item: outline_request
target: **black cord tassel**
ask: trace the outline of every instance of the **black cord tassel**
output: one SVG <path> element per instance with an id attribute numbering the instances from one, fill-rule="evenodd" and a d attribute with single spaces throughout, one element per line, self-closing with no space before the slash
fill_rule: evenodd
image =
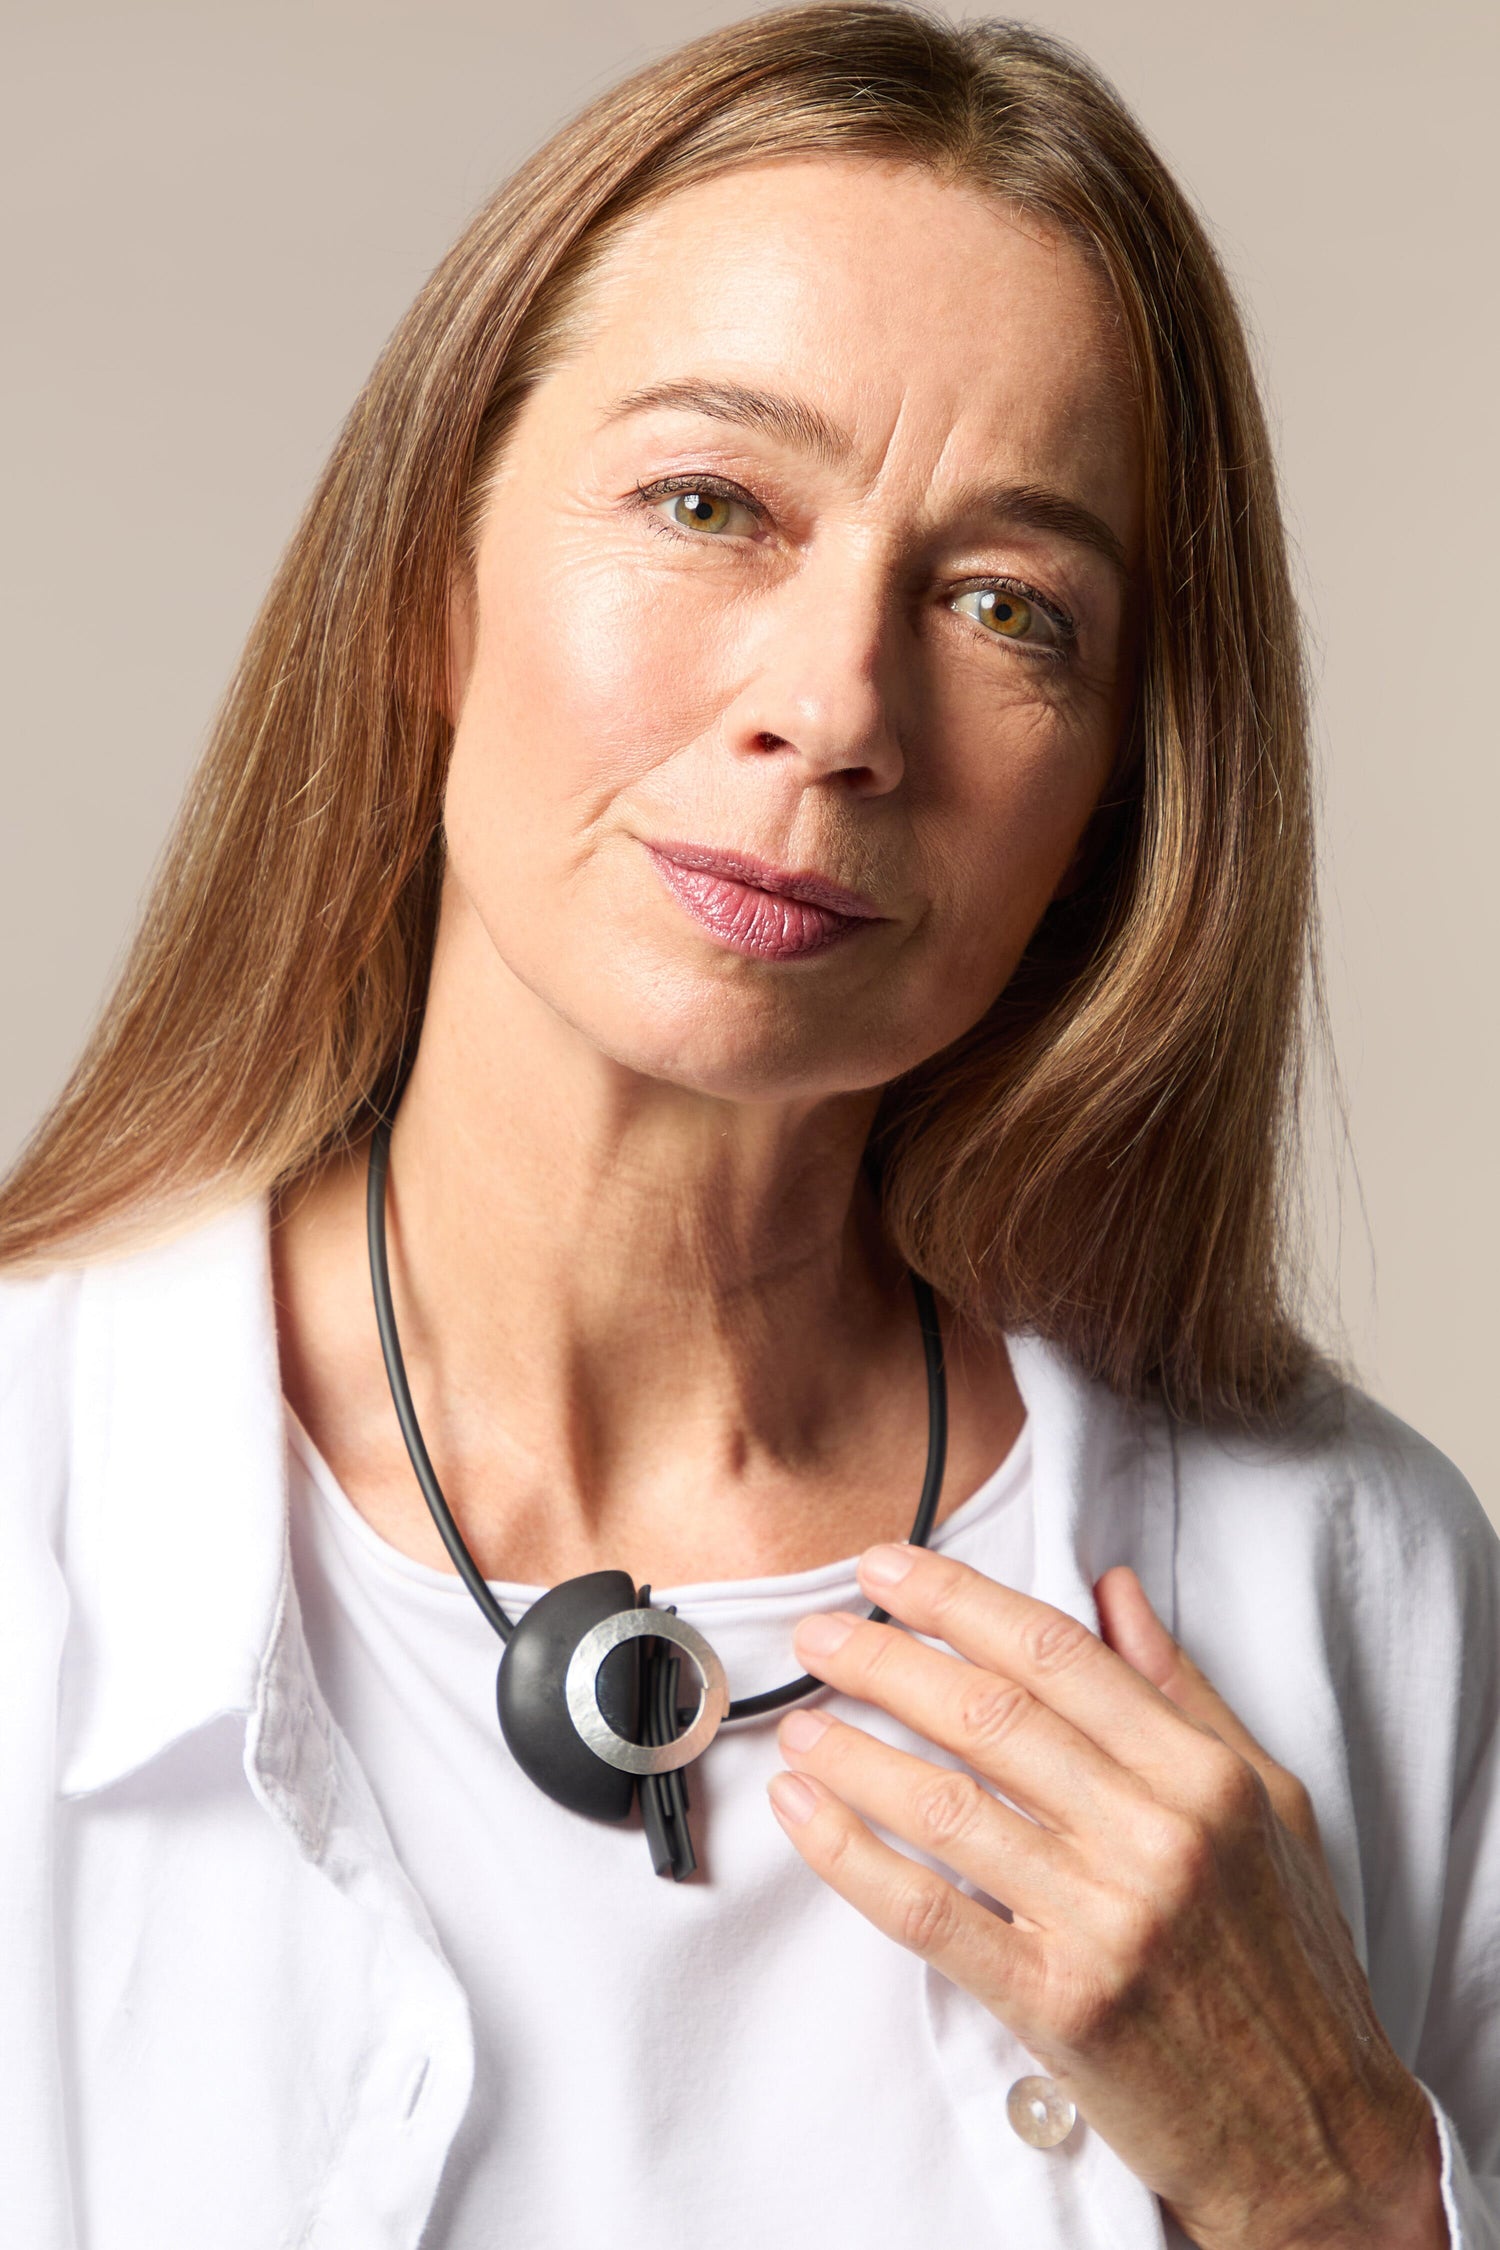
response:
<path id="1" fill-rule="evenodd" d="M 697 1865 L 688 1819 L 689 1807 L 685 1767 L 638 1778 L 639 1803 L 656 1874 L 681 1881 L 694 1873 Z M 642 1707 L 645 1742 L 656 1747 L 676 1740 L 683 1725 L 691 1720 L 693 1713 L 676 1705 L 680 1655 L 671 1642 L 652 1638 L 642 1642 Z M 636 1606 L 650 1608 L 650 1587 L 640 1587 Z M 668 1604 L 668 1613 L 675 1614 L 675 1606 Z"/>

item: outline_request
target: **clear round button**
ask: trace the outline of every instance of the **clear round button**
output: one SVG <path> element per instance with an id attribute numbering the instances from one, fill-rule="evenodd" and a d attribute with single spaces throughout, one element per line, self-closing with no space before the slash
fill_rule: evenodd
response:
<path id="1" fill-rule="evenodd" d="M 1009 2090 L 1006 2107 L 1009 2123 L 1020 2139 L 1032 2148 L 1049 2149 L 1058 2146 L 1071 2132 L 1077 2117 L 1076 2105 L 1061 2092 L 1050 2076 L 1033 2075 L 1018 2079 Z"/>

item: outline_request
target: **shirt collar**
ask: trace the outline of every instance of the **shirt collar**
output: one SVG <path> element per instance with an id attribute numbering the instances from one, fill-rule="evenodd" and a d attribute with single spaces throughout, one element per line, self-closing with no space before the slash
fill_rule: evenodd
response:
<path id="1" fill-rule="evenodd" d="M 1035 1558 L 1030 1593 L 1098 1631 L 1100 1622 L 1092 1587 L 1108 1568 L 1124 1561 L 1135 1570 L 1156 1613 L 1170 1632 L 1176 1633 L 1175 1566 L 1177 1484 L 1172 1425 L 1159 1405 L 1123 1402 L 1098 1380 L 1087 1377 L 1061 1348 L 1032 1334 L 1009 1334 L 1005 1343 L 1032 1429 Z"/>
<path id="2" fill-rule="evenodd" d="M 258 1788 L 278 1778 L 285 1804 L 324 1801 L 327 1719 L 312 1678 L 292 1584 L 287 1533 L 286 1440 L 270 1262 L 268 1200 L 259 1195 L 163 1244 L 84 1270 L 79 1294 L 72 1416 L 72 1462 L 64 1558 L 73 1609 L 61 1726 L 63 1795 L 83 1795 L 124 1777 L 196 1727 L 228 1714 L 253 1719 L 247 1762 Z M 1027 1334 L 1006 1341 L 1031 1426 L 1036 1595 L 1097 1629 L 1092 1583 L 1115 1561 L 1132 1561 L 1162 1621 L 1172 1630 L 1175 1480 L 1166 1418 L 1126 1407 L 1052 1345 Z"/>
<path id="3" fill-rule="evenodd" d="M 217 1716 L 254 1711 L 285 1619 L 288 1588 L 285 1443 L 270 1267 L 267 1199 L 258 1195 L 162 1244 L 85 1268 L 79 1288 L 71 1415 L 72 1456 L 63 1560 L 72 1604 L 61 1725 L 61 1787 L 66 1796 L 96 1790 L 134 1770 L 181 1736 Z"/>

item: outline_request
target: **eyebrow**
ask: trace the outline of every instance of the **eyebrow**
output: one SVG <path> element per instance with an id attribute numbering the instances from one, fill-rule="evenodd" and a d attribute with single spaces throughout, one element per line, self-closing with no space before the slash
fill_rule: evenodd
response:
<path id="1" fill-rule="evenodd" d="M 1128 575 L 1128 559 L 1122 542 L 1105 520 L 1079 502 L 1048 487 L 1017 482 L 994 487 L 986 497 L 987 508 L 1003 523 L 1044 532 L 1050 531 L 1100 553 L 1121 575 Z"/>
<path id="2" fill-rule="evenodd" d="M 643 386 L 620 397 L 605 414 L 605 424 L 656 408 L 688 411 L 762 431 L 833 465 L 845 460 L 854 449 L 849 433 L 810 402 L 734 382 L 678 378 Z M 987 489 L 979 507 L 1003 526 L 1054 533 L 1102 554 L 1122 575 L 1128 571 L 1127 555 L 1119 537 L 1101 517 L 1077 501 L 1048 487 L 1028 482 L 1007 482 Z"/>
<path id="3" fill-rule="evenodd" d="M 848 457 L 853 449 L 852 439 L 839 425 L 810 403 L 737 383 L 685 378 L 658 382 L 625 394 L 606 414 L 606 423 L 653 408 L 673 408 L 759 429 L 834 464 Z"/>

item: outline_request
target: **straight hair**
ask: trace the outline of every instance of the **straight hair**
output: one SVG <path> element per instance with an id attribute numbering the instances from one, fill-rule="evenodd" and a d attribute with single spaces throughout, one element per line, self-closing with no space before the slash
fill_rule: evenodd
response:
<path id="1" fill-rule="evenodd" d="M 1160 1396 L 1183 1417 L 1248 1424 L 1278 1417 L 1318 1357 L 1297 1323 L 1293 1196 L 1303 1035 L 1318 999 L 1311 783 L 1303 663 L 1270 447 L 1242 321 L 1198 215 L 1112 87 L 1063 43 L 1009 20 L 953 25 L 913 5 L 818 5 L 763 14 L 700 37 L 609 90 L 548 140 L 476 215 L 397 327 L 344 427 L 256 620 L 166 851 L 121 977 L 66 1087 L 0 1191 L 0 1262 L 30 1268 L 105 1254 L 258 1191 L 277 1194 L 368 1132 L 399 1086 L 420 1030 L 443 868 L 442 806 L 452 729 L 443 715 L 449 592 L 468 563 L 490 483 L 521 403 L 576 342 L 587 284 L 625 223 L 681 186 L 786 154 L 897 158 L 1035 213 L 1083 248 L 1111 291 L 1129 358 L 1144 454 L 1146 515 L 1133 709 L 1083 885 L 1049 909 L 1000 999 L 968 1034 L 884 1091 L 867 1155 L 891 1240 L 964 1317 L 988 1329 L 1036 1330 L 1125 1397 Z"/>

